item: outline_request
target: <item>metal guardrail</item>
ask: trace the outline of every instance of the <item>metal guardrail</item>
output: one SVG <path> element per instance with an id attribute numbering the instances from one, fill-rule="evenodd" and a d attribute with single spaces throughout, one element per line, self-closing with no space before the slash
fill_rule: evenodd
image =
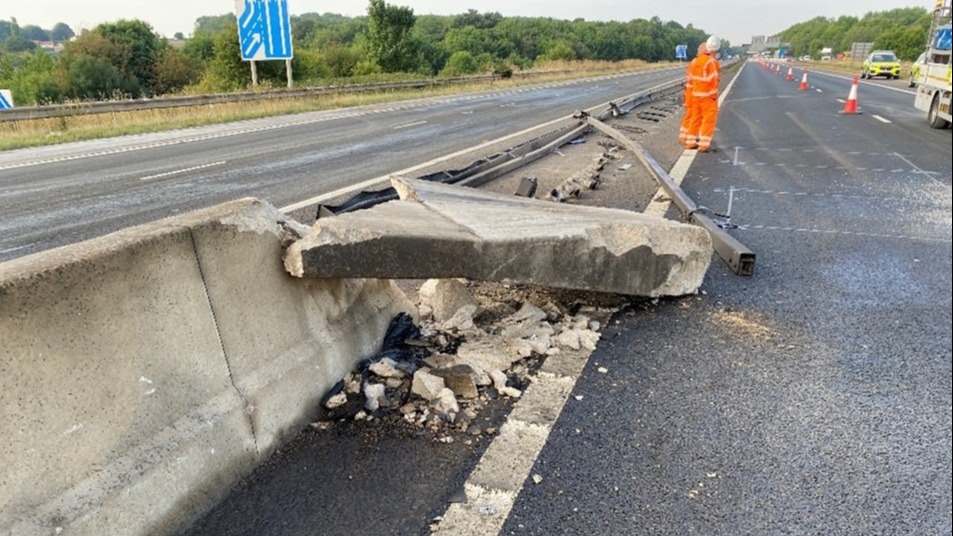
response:
<path id="1" fill-rule="evenodd" d="M 17 121 L 86 115 L 175 108 L 231 103 L 303 98 L 325 95 L 406 89 L 415 89 L 500 80 L 501 76 L 491 75 L 435 79 L 400 82 L 335 86 L 295 89 L 286 89 L 269 91 L 169 97 L 98 102 L 86 102 L 45 106 L 22 107 L 5 110 L 0 110 L 0 121 Z M 546 75 L 571 73 L 567 70 L 542 73 L 515 73 L 512 77 L 526 79 Z"/>

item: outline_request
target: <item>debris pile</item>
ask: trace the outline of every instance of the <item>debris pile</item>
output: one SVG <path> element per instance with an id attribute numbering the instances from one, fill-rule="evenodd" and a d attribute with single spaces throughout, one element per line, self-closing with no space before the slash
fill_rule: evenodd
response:
<path id="1" fill-rule="evenodd" d="M 572 198 L 579 198 L 583 190 L 595 190 L 599 188 L 602 179 L 601 175 L 608 163 L 619 157 L 615 154 L 619 149 L 616 147 L 613 149 L 609 149 L 600 156 L 596 157 L 590 165 L 580 172 L 572 176 L 558 187 L 554 189 L 547 195 L 547 199 L 558 202 L 564 202 Z"/>
<path id="2" fill-rule="evenodd" d="M 504 300 L 476 299 L 465 281 L 451 280 L 428 280 L 419 289 L 419 327 L 409 315 L 401 314 L 391 324 L 381 353 L 360 363 L 359 367 L 340 382 L 322 400 L 326 421 L 371 421 L 378 419 L 419 432 L 427 431 L 440 441 L 452 442 L 452 431 L 477 436 L 495 434 L 493 427 L 482 427 L 477 418 L 481 410 L 492 401 L 501 398 L 518 399 L 546 357 L 567 349 L 596 349 L 601 327 L 616 308 L 573 307 L 560 304 L 535 294 Z M 316 428 L 327 428 L 329 423 L 315 423 Z"/>

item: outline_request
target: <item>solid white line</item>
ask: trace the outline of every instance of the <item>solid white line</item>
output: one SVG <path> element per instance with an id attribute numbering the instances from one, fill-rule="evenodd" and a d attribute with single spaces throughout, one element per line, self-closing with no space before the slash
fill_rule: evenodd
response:
<path id="1" fill-rule="evenodd" d="M 693 150 L 685 150 L 682 154 L 669 174 L 677 186 L 682 184 L 697 155 L 697 151 Z M 672 201 L 667 196 L 664 189 L 659 188 L 649 205 L 642 214 L 659 217 L 664 217 L 671 205 Z M 723 93 L 719 96 L 719 108 L 723 105 L 729 93 L 745 68 L 748 64 L 744 63 L 735 76 L 730 82 Z"/>
<path id="2" fill-rule="evenodd" d="M 140 178 L 139 180 L 143 182 L 182 174 L 201 170 L 224 165 L 227 164 L 227 161 L 222 161 L 220 162 L 212 163 L 173 171 Z"/>
<path id="3" fill-rule="evenodd" d="M 893 123 L 889 120 L 878 115 L 873 115 L 872 117 L 881 122 L 886 124 L 890 124 Z"/>
<path id="4" fill-rule="evenodd" d="M 0 254 L 4 254 L 24 249 L 31 246 L 32 244 L 30 245 L 20 246 L 8 249 L 2 250 L 0 250 Z"/>
<path id="5" fill-rule="evenodd" d="M 569 400 L 576 383 L 592 353 L 586 350 L 572 351 L 565 350 L 548 358 L 540 372 L 518 401 L 499 434 L 492 441 L 464 485 L 467 502 L 450 505 L 438 524 L 430 529 L 433 536 L 496 536 L 507 520 L 518 495 L 527 481 L 538 457 L 545 445 L 556 421 Z M 539 413 L 538 408 L 553 408 L 553 411 Z"/>
<path id="6" fill-rule="evenodd" d="M 897 88 L 885 85 L 878 84 L 870 82 L 865 82 L 861 81 L 860 84 L 866 87 L 874 87 L 893 91 L 910 95 L 915 95 L 917 92 L 906 89 Z M 853 82 L 854 77 L 848 77 L 820 71 L 813 71 L 814 74 L 823 75 L 829 77 Z"/>
<path id="7" fill-rule="evenodd" d="M 395 131 L 396 130 L 404 129 L 422 125 L 429 123 L 426 121 L 420 121 L 418 122 L 412 123 L 393 127 Z"/>
<path id="8" fill-rule="evenodd" d="M 914 164 L 908 159 L 902 155 L 898 153 L 893 153 L 894 155 L 902 160 L 916 170 L 917 173 L 925 176 L 934 182 L 947 190 L 953 190 L 950 185 L 948 185 L 938 180 L 932 176 L 937 173 L 928 172 L 919 167 Z"/>

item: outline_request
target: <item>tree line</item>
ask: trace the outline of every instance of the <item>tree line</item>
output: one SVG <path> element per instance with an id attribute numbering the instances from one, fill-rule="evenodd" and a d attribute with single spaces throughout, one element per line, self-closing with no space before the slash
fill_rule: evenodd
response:
<path id="1" fill-rule="evenodd" d="M 590 60 L 613 61 L 636 59 L 651 62 L 673 59 L 676 45 L 687 45 L 691 51 L 708 37 L 703 30 L 655 18 L 616 22 L 571 21 L 548 18 L 503 17 L 498 13 L 481 13 L 475 10 L 452 16 L 416 15 L 412 9 L 378 0 L 369 0 L 366 16 L 350 17 L 328 13 L 309 13 L 291 18 L 295 52 L 293 68 L 298 85 L 318 85 L 342 80 L 369 80 L 385 77 L 455 76 L 486 72 L 505 75 L 550 60 Z M 180 47 L 173 47 L 142 20 L 124 20 L 108 23 L 66 38 L 60 25 L 50 31 L 17 26 L 15 21 L 0 21 L 0 87 L 12 90 L 17 105 L 47 104 L 67 101 L 154 96 L 176 93 L 215 93 L 245 89 L 251 84 L 250 69 L 241 59 L 234 14 L 197 18 L 192 36 Z M 284 62 L 260 62 L 258 72 L 262 84 L 284 86 Z M 38 36 L 54 38 L 55 32 L 65 44 L 62 53 L 54 55 L 28 47 Z"/>
<path id="2" fill-rule="evenodd" d="M 831 48 L 836 52 L 850 51 L 853 43 L 873 43 L 876 50 L 893 50 L 901 59 L 914 60 L 926 47 L 932 17 L 929 11 L 923 8 L 901 8 L 882 12 L 871 12 L 862 17 L 843 16 L 836 19 L 819 17 L 794 25 L 779 34 L 782 40 L 791 43 L 793 56 L 808 55 L 818 56 L 822 48 Z"/>

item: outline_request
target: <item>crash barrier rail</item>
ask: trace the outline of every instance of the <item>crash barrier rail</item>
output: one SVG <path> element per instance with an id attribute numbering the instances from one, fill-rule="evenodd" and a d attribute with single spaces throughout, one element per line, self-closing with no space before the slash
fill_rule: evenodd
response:
<path id="1" fill-rule="evenodd" d="M 628 114 L 633 110 L 663 95 L 668 95 L 682 88 L 684 82 L 676 80 L 634 94 L 615 102 L 609 103 L 608 107 L 600 106 L 573 115 L 574 123 L 513 148 L 476 162 L 461 170 L 436 172 L 417 178 L 451 184 L 476 187 L 527 165 L 550 154 L 583 134 L 593 127 L 623 144 L 628 150 L 632 151 L 687 219 L 709 231 L 716 254 L 729 266 L 736 275 L 752 276 L 755 268 L 756 254 L 730 235 L 721 225 L 706 214 L 675 182 L 644 148 L 604 122 L 610 118 Z M 337 206 L 323 205 L 318 207 L 317 219 L 368 208 L 399 198 L 394 187 L 377 191 L 363 191 Z M 735 65 L 738 61 L 727 63 L 726 68 Z"/>
<path id="2" fill-rule="evenodd" d="M 459 170 L 444 170 L 413 178 L 457 185 L 476 187 L 516 170 L 552 153 L 583 134 L 590 129 L 589 125 L 573 116 L 565 117 L 567 125 L 521 144 L 475 162 Z M 662 96 L 668 95 L 682 87 L 682 81 L 674 80 L 633 94 L 609 105 L 599 105 L 586 111 L 603 119 L 610 117 L 622 107 L 631 109 L 652 101 Z M 322 205 L 318 207 L 317 219 L 368 208 L 398 198 L 395 188 L 387 188 L 379 191 L 364 191 L 356 194 L 339 205 Z"/>
<path id="3" fill-rule="evenodd" d="M 0 534 L 155 535 L 178 533 L 199 518 L 232 487 L 317 416 L 321 397 L 362 360 L 379 352 L 391 319 L 412 307 L 393 282 L 365 280 L 300 280 L 287 275 L 282 264 L 282 240 L 306 230 L 263 201 L 246 199 L 115 233 L 104 237 L 0 264 L 0 467 Z"/>
<path id="4" fill-rule="evenodd" d="M 420 80 L 403 82 L 364 84 L 266 91 L 171 97 L 103 102 L 89 102 L 44 106 L 25 107 L 0 110 L 0 121 L 14 121 L 149 110 L 232 103 L 315 97 L 325 95 L 436 87 L 493 81 L 503 79 L 497 75 L 482 75 L 478 76 Z M 548 75 L 568 74 L 573 71 L 564 70 L 544 73 L 514 73 L 512 77 L 526 79 Z"/>

